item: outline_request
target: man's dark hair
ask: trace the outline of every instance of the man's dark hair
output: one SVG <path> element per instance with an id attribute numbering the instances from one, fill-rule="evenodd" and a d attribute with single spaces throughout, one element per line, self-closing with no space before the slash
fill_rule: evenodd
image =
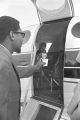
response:
<path id="1" fill-rule="evenodd" d="M 0 17 L 0 42 L 1 44 L 10 33 L 10 31 L 16 31 L 20 28 L 19 23 L 19 21 L 14 18 L 7 16 L 4 16 Z"/>

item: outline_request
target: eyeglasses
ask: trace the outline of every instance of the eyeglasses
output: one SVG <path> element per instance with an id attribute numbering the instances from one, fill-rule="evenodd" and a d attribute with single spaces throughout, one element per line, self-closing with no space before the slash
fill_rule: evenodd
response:
<path id="1" fill-rule="evenodd" d="M 12 32 L 15 34 L 20 34 L 22 37 L 23 39 L 25 37 L 25 33 L 21 32 Z"/>

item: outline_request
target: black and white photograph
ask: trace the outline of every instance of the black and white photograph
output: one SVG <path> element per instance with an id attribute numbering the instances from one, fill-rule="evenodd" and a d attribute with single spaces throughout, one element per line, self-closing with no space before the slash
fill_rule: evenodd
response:
<path id="1" fill-rule="evenodd" d="M 0 0 L 0 120 L 80 120 L 80 0 Z"/>

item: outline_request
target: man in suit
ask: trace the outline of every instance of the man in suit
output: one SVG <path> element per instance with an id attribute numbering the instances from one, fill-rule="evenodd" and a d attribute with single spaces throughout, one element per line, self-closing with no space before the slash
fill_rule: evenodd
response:
<path id="1" fill-rule="evenodd" d="M 19 21 L 14 18 L 7 16 L 3 16 L 1 17 L 0 18 L 0 120 L 19 120 L 20 107 L 20 103 L 21 89 L 20 84 L 19 75 L 21 76 L 21 70 L 19 74 L 18 76 L 16 65 L 15 67 L 14 62 L 14 60 L 13 62 L 12 55 L 10 55 L 14 52 L 18 52 L 19 54 L 23 40 L 24 36 L 25 38 L 25 33 L 23 32 L 22 31 L 19 25 Z M 27 77 L 33 74 L 33 72 L 41 67 L 44 63 L 43 64 L 40 60 L 36 65 L 31 66 L 28 68 L 27 69 L 25 68 L 24 74 L 23 76 L 27 75 L 25 76 Z"/>

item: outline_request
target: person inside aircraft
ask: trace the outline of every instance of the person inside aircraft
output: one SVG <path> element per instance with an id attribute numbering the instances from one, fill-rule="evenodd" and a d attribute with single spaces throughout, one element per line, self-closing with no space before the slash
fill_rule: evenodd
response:
<path id="1" fill-rule="evenodd" d="M 37 87 L 38 89 L 41 89 L 41 92 L 43 90 L 44 87 L 49 86 L 50 83 L 50 79 L 51 79 L 51 73 L 50 73 L 50 70 L 48 70 L 48 61 L 47 64 L 45 66 L 42 66 L 36 74 L 34 74 L 34 77 L 36 75 L 38 79 L 38 81 L 37 81 Z M 47 59 L 48 60 L 47 52 L 46 52 L 46 43 L 45 42 L 42 42 L 39 44 L 39 48 L 36 53 L 35 63 L 40 60 L 39 59 L 42 59 L 42 61 L 44 61 L 44 59 Z M 49 75 L 50 74 L 50 75 Z M 49 77 L 50 76 L 50 77 Z"/>
<path id="2" fill-rule="evenodd" d="M 22 41 L 23 43 L 23 38 L 25 37 L 25 33 L 21 30 L 19 23 L 19 21 L 14 18 L 13 18 L 9 16 L 3 16 L 1 17 L 0 18 L 0 120 L 19 120 L 20 106 L 20 98 L 21 94 L 20 79 L 18 79 L 22 76 L 20 75 L 28 77 L 29 76 L 36 70 L 38 70 L 44 63 L 41 61 L 39 61 L 36 65 L 30 66 L 29 67 L 24 69 L 24 75 L 22 74 L 21 73 L 22 70 L 20 68 L 20 73 L 19 70 L 19 68 L 17 69 L 13 60 L 12 57 L 13 52 L 17 52 L 19 53 L 21 49 Z M 19 73 L 18 75 L 18 71 Z"/>
<path id="3" fill-rule="evenodd" d="M 47 43 L 44 42 L 40 43 L 39 48 L 36 53 L 35 63 L 38 61 L 40 60 L 38 59 L 45 58 L 47 57 L 46 48 L 46 44 Z"/>

